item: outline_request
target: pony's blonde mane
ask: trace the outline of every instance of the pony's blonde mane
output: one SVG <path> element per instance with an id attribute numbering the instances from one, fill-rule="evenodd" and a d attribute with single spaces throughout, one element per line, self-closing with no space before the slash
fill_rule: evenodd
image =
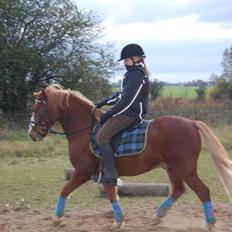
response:
<path id="1" fill-rule="evenodd" d="M 58 84 L 53 84 L 46 87 L 45 92 L 48 98 L 48 104 L 54 109 L 52 110 L 56 110 L 58 106 L 62 107 L 63 108 L 69 108 L 70 106 L 70 97 L 73 96 L 77 99 L 78 103 L 85 105 L 86 105 L 92 108 L 94 106 L 93 102 L 86 97 L 81 93 L 79 91 L 75 91 L 68 89 L 65 90 L 64 87 Z"/>

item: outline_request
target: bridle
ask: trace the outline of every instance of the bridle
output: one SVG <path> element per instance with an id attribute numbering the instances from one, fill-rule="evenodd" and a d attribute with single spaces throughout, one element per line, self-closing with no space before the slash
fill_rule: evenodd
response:
<path id="1" fill-rule="evenodd" d="M 40 135 L 44 137 L 47 133 L 58 135 L 64 135 L 69 136 L 83 132 L 91 128 L 95 125 L 95 114 L 96 108 L 95 106 L 92 112 L 92 120 L 91 125 L 90 125 L 86 127 L 75 131 L 67 132 L 58 132 L 52 129 L 47 127 L 45 122 L 42 120 L 40 120 L 40 118 L 45 116 L 44 114 L 40 115 L 39 120 L 39 122 L 36 122 L 34 115 L 36 113 L 34 110 L 30 121 L 29 128 L 34 130 Z M 35 103 L 39 104 L 38 103 L 43 105 L 44 106 L 44 110 L 43 112 L 47 113 L 49 117 L 49 121 L 52 125 L 53 124 L 52 121 L 47 105 L 47 100 L 41 100 L 35 99 Z M 35 129 L 37 124 L 42 130 Z"/>

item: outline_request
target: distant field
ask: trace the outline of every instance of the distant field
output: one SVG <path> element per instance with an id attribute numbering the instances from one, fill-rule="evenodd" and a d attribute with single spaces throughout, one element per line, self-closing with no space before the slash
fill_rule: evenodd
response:
<path id="1" fill-rule="evenodd" d="M 193 86 L 189 87 L 175 86 L 165 86 L 163 89 L 161 96 L 164 97 L 169 97 L 174 98 L 178 97 L 188 99 L 194 99 L 196 96 L 195 88 L 196 89 L 198 88 Z"/>
<path id="2" fill-rule="evenodd" d="M 162 88 L 164 89 L 163 90 L 161 94 L 162 97 L 177 98 L 194 99 L 196 96 L 195 88 L 196 89 L 198 88 L 194 86 L 187 87 L 179 86 L 166 86 Z M 115 92 L 119 90 L 119 88 L 117 87 L 112 87 L 112 92 Z"/>

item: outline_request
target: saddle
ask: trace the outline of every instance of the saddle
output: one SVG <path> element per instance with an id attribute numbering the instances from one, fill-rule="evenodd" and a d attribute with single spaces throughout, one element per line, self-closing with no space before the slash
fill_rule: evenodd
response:
<path id="1" fill-rule="evenodd" d="M 151 120 L 144 120 L 137 123 L 137 124 L 125 129 L 114 136 L 111 141 L 111 145 L 112 145 L 115 157 L 134 155 L 138 155 L 144 151 L 147 143 L 147 134 L 149 126 Z M 90 135 L 90 148 L 92 152 L 96 157 L 100 158 L 101 156 L 98 146 L 96 142 L 96 137 L 97 133 L 101 126 L 100 124 L 96 124 L 92 130 L 92 131 Z"/>

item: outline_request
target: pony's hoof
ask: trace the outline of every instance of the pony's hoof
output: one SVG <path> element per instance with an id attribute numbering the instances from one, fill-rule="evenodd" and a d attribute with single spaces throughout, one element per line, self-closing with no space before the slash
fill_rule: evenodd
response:
<path id="1" fill-rule="evenodd" d="M 157 225 L 157 224 L 161 223 L 161 218 L 156 215 L 158 214 L 153 214 L 152 217 L 152 221 L 153 225 Z"/>
<path id="2" fill-rule="evenodd" d="M 115 221 L 114 222 L 111 227 L 113 231 L 114 230 L 119 230 L 123 228 L 124 226 L 124 222 L 121 222 L 119 223 Z"/>
<path id="3" fill-rule="evenodd" d="M 211 231 L 212 232 L 216 230 L 214 230 L 215 228 L 215 224 L 211 224 L 205 223 L 204 228 L 203 227 L 204 231 Z"/>
<path id="4" fill-rule="evenodd" d="M 55 217 L 54 216 L 53 221 L 54 226 L 62 226 L 63 218 L 61 217 Z"/>

